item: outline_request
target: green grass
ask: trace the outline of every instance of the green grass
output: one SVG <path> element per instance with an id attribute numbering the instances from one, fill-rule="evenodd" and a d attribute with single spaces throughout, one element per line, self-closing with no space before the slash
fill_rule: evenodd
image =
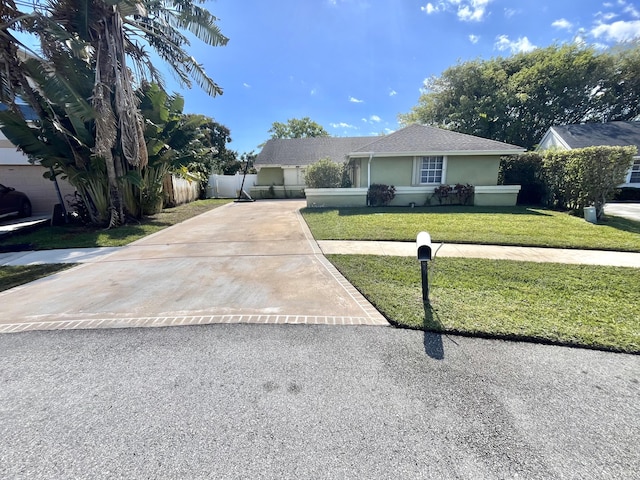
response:
<path id="1" fill-rule="evenodd" d="M 430 296 L 432 309 L 423 309 L 420 264 L 414 258 L 358 255 L 328 255 L 329 259 L 357 289 L 361 291 L 392 323 L 405 327 L 437 331 L 541 341 L 640 353 L 640 303 L 637 296 L 640 291 L 640 270 L 631 268 L 569 265 L 479 259 L 439 258 L 429 264 Z"/>
<path id="2" fill-rule="evenodd" d="M 74 264 L 48 264 L 44 265 L 14 266 L 8 266 L 0 267 L 0 292 L 35 280 L 42 277 L 47 276 L 62 270 L 72 267 Z"/>
<path id="3" fill-rule="evenodd" d="M 208 199 L 193 202 L 164 210 L 158 214 L 146 217 L 138 223 L 129 224 L 113 229 L 107 229 L 88 226 L 47 226 L 28 233 L 18 233 L 0 241 L 0 247 L 9 245 L 26 244 L 30 245 L 29 250 L 38 250 L 62 248 L 101 247 L 113 247 L 122 246 L 163 229 L 230 202 L 228 199 Z"/>
<path id="4" fill-rule="evenodd" d="M 316 240 L 365 240 L 414 241 L 418 232 L 428 230 L 434 242 L 486 244 L 615 250 L 640 252 L 640 223 L 618 217 L 607 216 L 597 225 L 590 224 L 583 219 L 564 213 L 536 208 L 516 207 L 444 207 L 418 208 L 389 207 L 377 208 L 303 209 L 302 213 Z"/>

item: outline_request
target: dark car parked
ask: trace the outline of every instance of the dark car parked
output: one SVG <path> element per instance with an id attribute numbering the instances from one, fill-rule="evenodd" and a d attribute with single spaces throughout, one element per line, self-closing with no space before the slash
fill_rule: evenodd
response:
<path id="1" fill-rule="evenodd" d="M 0 183 L 0 218 L 12 215 L 17 215 L 21 217 L 27 217 L 31 216 L 32 210 L 31 202 L 30 201 L 26 194 L 15 190 L 14 188 L 5 186 Z"/>

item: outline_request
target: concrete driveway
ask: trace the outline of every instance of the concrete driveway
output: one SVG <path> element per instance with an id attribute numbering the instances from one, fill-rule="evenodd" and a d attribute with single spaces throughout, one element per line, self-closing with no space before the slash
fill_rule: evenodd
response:
<path id="1" fill-rule="evenodd" d="M 304 201 L 261 201 L 253 203 L 234 203 L 226 205 L 140 240 L 94 263 L 83 265 L 0 294 L 0 332 L 49 329 L 157 326 L 217 323 L 296 323 L 389 325 L 380 313 L 342 277 L 321 253 L 298 210 L 304 205 Z"/>
<path id="2" fill-rule="evenodd" d="M 626 218 L 631 220 L 640 221 L 640 203 L 607 203 L 604 208 L 604 212 L 608 215 L 618 216 Z"/>

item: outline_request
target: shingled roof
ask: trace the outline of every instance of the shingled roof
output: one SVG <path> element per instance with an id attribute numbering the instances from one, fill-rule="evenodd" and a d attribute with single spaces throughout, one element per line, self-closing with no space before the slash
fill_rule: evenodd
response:
<path id="1" fill-rule="evenodd" d="M 284 166 L 308 165 L 314 163 L 322 158 L 328 158 L 337 163 L 344 162 L 348 153 L 356 150 L 362 146 L 372 142 L 372 137 L 311 137 L 307 138 L 281 139 L 272 139 L 268 140 L 255 160 L 257 166 L 267 166 L 271 165 Z"/>
<path id="2" fill-rule="evenodd" d="M 413 124 L 386 136 L 380 138 L 356 151 L 366 153 L 390 153 L 399 154 L 472 152 L 478 154 L 486 154 L 490 153 L 507 154 L 524 152 L 525 148 L 501 142 L 424 125 Z"/>
<path id="3" fill-rule="evenodd" d="M 616 122 L 599 123 L 575 124 L 551 127 L 551 129 L 570 149 L 596 146 L 623 146 L 636 145 L 640 151 L 640 122 L 614 121 Z"/>
<path id="4" fill-rule="evenodd" d="M 255 161 L 256 166 L 301 166 L 311 164 L 326 156 L 338 164 L 344 162 L 348 156 L 367 156 L 371 154 L 383 154 L 406 155 L 468 153 L 479 155 L 496 154 L 512 154 L 525 152 L 525 148 L 505 143 L 428 126 L 414 124 L 382 137 L 320 137 L 289 139 L 271 139 L 264 146 Z"/>

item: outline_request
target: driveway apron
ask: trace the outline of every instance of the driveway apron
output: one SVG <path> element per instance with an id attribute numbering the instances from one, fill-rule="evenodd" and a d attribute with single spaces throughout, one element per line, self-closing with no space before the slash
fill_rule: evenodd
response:
<path id="1" fill-rule="evenodd" d="M 388 325 L 384 318 L 323 256 L 299 212 L 305 202 L 293 200 L 276 200 L 251 203 L 231 203 L 137 241 L 95 263 L 82 265 L 23 286 L 0 293 L 0 332 L 35 330 L 156 326 L 216 323 L 290 323 L 315 324 Z"/>

